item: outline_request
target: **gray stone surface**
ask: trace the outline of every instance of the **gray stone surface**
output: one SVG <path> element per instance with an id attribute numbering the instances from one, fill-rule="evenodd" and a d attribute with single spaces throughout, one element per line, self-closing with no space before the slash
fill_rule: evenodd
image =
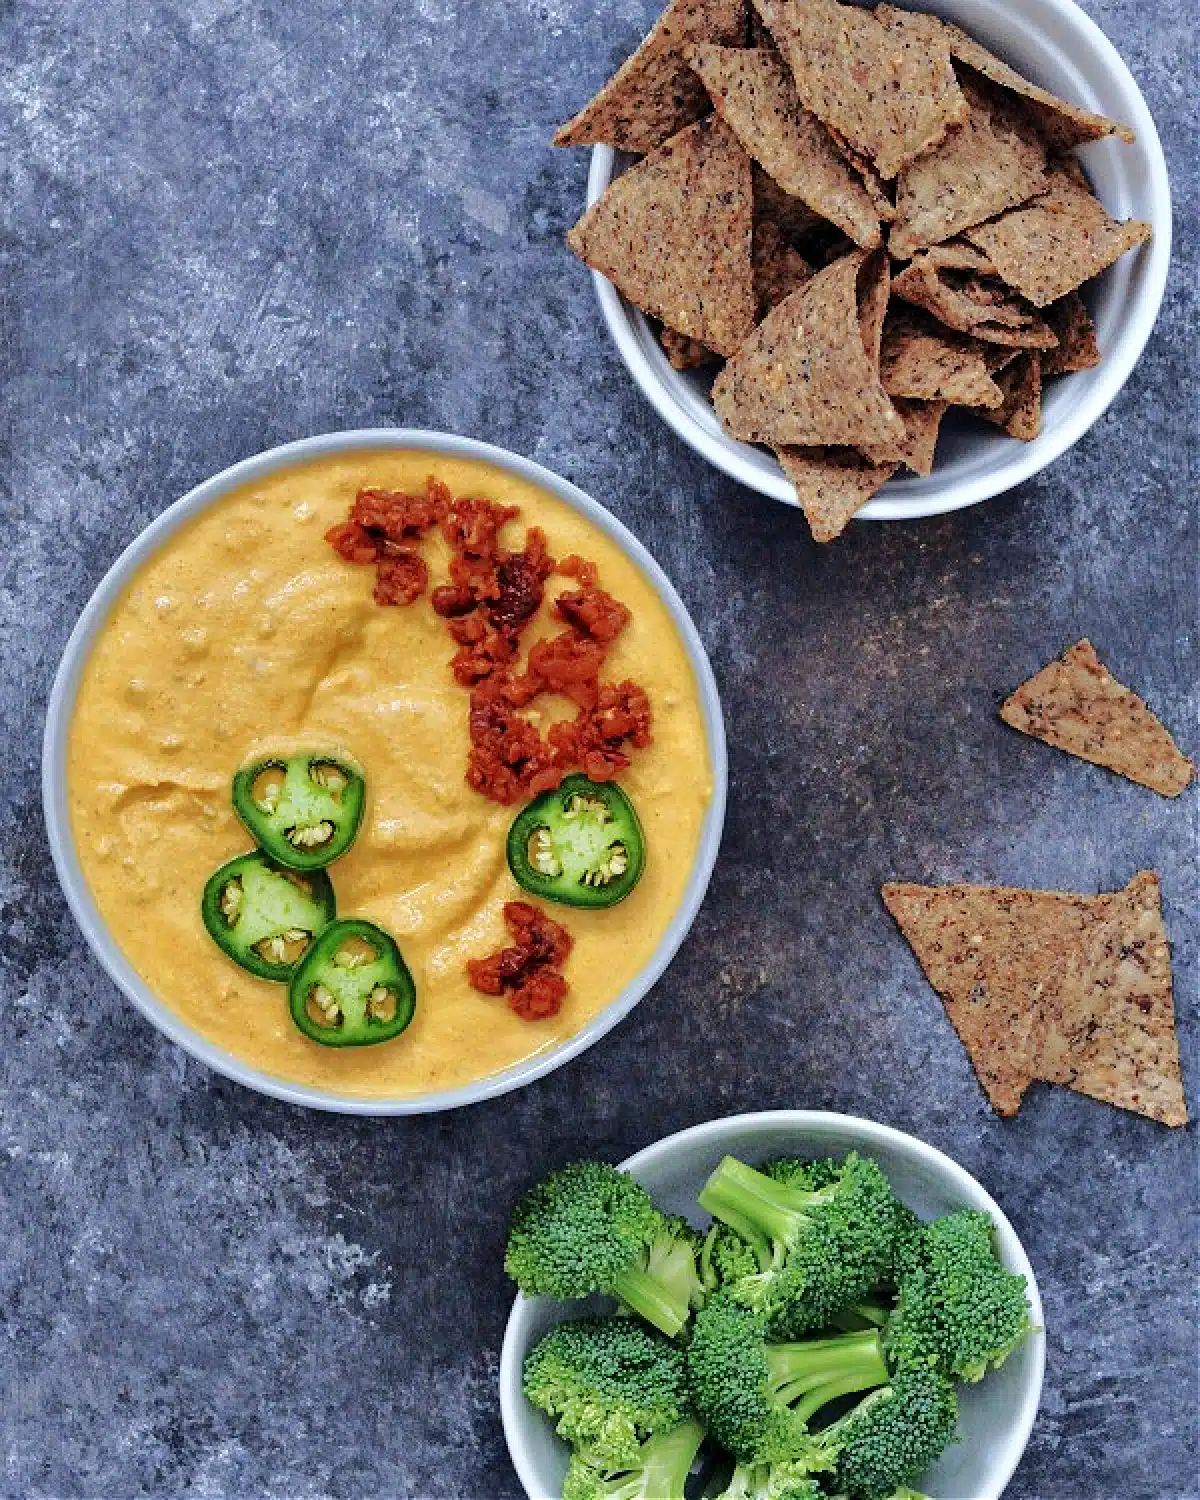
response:
<path id="1" fill-rule="evenodd" d="M 1011 1500 L 1191 1500 L 1196 1487 L 1196 1133 L 1163 1129 L 1064 1092 L 1036 1088 L 1014 1123 L 991 1115 L 942 1013 L 877 900 L 881 880 L 959 878 L 1111 889 L 1143 865 L 1163 872 L 1192 1105 L 1199 1103 L 1194 794 L 1172 804 L 1009 733 L 992 713 L 1003 692 L 1084 631 L 1196 749 L 1195 261 L 1196 164 L 1190 5 L 1090 4 L 1140 79 L 1167 143 L 1181 228 L 1167 306 L 1144 359 L 1107 418 L 1046 475 L 985 507 L 920 524 L 857 527 L 835 548 L 816 550 L 795 515 L 719 477 L 682 446 L 643 402 L 607 341 L 589 283 L 561 243 L 582 199 L 587 159 L 547 149 L 551 129 L 640 35 L 652 3 L 464 0 L 2 0 L 0 470 L 7 527 L 0 571 L 0 716 L 8 765 L 0 814 L 5 1040 L 0 1050 L 0 1488 L 7 1497 L 317 1497 L 506 1500 L 518 1494 L 499 1425 L 494 1378 L 509 1294 L 499 1266 L 506 1209 L 529 1178 L 576 1152 L 618 1157 L 669 1131 L 732 1110 L 800 1104 L 861 1112 L 919 1132 L 983 1177 L 1029 1244 L 1047 1301 L 1049 1368 L 1043 1410 Z M 158 1037 L 97 971 L 65 911 L 40 826 L 37 751 L 48 684 L 73 618 L 119 549 L 175 496 L 228 463 L 288 438 L 367 424 L 428 425 L 481 436 L 538 458 L 608 503 L 654 549 L 694 612 L 723 688 L 732 742 L 731 807 L 722 861 L 696 929 L 658 990 L 598 1049 L 524 1093 L 454 1115 L 383 1123 L 321 1117 L 268 1101 L 214 1077 Z"/>

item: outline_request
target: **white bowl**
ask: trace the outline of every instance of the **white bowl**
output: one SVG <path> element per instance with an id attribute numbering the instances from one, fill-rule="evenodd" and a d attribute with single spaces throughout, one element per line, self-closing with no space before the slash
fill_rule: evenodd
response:
<path id="1" fill-rule="evenodd" d="M 1150 242 L 1124 256 L 1086 289 L 1103 357 L 1098 367 L 1048 381 L 1044 394 L 1041 435 L 1029 444 L 970 419 L 950 413 L 940 438 L 933 474 L 892 479 L 857 514 L 861 519 L 904 519 L 941 513 L 981 502 L 1035 475 L 1075 443 L 1106 410 L 1131 373 L 1154 326 L 1165 287 L 1171 242 L 1171 207 L 1166 165 L 1158 135 L 1144 98 L 1124 62 L 1096 24 L 1071 0 L 920 0 L 898 0 L 908 7 L 933 11 L 956 23 L 1028 78 L 1068 100 L 1131 126 L 1138 140 L 1130 146 L 1111 138 L 1085 147 L 1079 154 L 1099 197 L 1114 217 L 1148 220 L 1155 230 Z M 795 492 L 770 451 L 731 439 L 721 426 L 707 397 L 707 382 L 695 373 L 674 371 L 646 319 L 601 274 L 593 273 L 604 318 L 622 357 L 645 396 L 681 438 L 716 467 L 762 494 L 795 505 Z M 600 198 L 618 169 L 614 150 L 601 145 L 593 150 L 588 186 L 588 205 Z"/>
<path id="2" fill-rule="evenodd" d="M 944 1154 L 907 1133 L 857 1117 L 817 1111 L 796 1110 L 748 1114 L 711 1121 L 669 1136 L 622 1163 L 651 1193 L 662 1209 L 702 1222 L 695 1198 L 715 1166 L 728 1153 L 753 1163 L 778 1155 L 843 1156 L 853 1149 L 878 1161 L 899 1197 L 924 1219 L 962 1208 L 985 1210 L 995 1221 L 999 1256 L 1007 1268 L 1026 1277 L 1035 1331 L 1001 1367 L 977 1386 L 960 1386 L 960 1438 L 919 1481 L 919 1488 L 935 1500 L 997 1500 L 1014 1472 L 1028 1440 L 1039 1404 L 1046 1356 L 1042 1306 L 1032 1267 L 1012 1226 L 992 1198 L 970 1174 Z M 506 1328 L 499 1373 L 502 1420 L 512 1462 L 530 1500 L 558 1500 L 568 1452 L 547 1416 L 530 1405 L 522 1393 L 521 1374 L 526 1354 L 550 1326 L 593 1305 L 517 1296 Z"/>
<path id="3" fill-rule="evenodd" d="M 322 435 L 278 447 L 237 464 L 198 486 L 159 515 L 125 550 L 99 584 L 70 637 L 51 692 L 43 744 L 42 788 L 44 810 L 52 857 L 69 906 L 92 952 L 120 989 L 160 1031 L 217 1072 L 266 1094 L 309 1107 L 362 1115 L 394 1115 L 428 1113 L 474 1103 L 519 1088 L 556 1069 L 597 1042 L 632 1010 L 663 973 L 691 926 L 707 889 L 719 846 L 724 817 L 727 779 L 726 743 L 717 687 L 702 642 L 683 604 L 662 569 L 632 533 L 606 509 L 568 481 L 531 461 L 487 443 L 440 432 L 404 429 L 369 429 Z M 79 862 L 68 811 L 67 764 L 70 725 L 80 681 L 93 643 L 126 585 L 140 566 L 187 522 L 235 488 L 286 467 L 351 451 L 417 448 L 449 456 L 481 459 L 540 486 L 585 516 L 616 543 L 651 581 L 669 610 L 687 650 L 700 697 L 714 787 L 690 877 L 682 901 L 651 960 L 621 994 L 563 1044 L 505 1070 L 459 1088 L 418 1096 L 359 1098 L 284 1081 L 251 1066 L 204 1038 L 155 995 L 124 956 L 100 915 Z"/>

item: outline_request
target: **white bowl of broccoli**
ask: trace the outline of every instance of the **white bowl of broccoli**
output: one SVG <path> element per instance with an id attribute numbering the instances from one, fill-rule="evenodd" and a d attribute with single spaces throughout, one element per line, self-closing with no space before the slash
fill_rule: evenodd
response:
<path id="1" fill-rule="evenodd" d="M 507 1267 L 521 1286 L 506 1329 L 499 1376 L 503 1424 L 514 1467 L 532 1500 L 574 1500 L 907 1500 L 998 1500 L 1022 1457 L 1038 1408 L 1046 1356 L 1042 1307 L 1032 1267 L 1011 1224 L 983 1187 L 952 1159 L 911 1135 L 864 1119 L 810 1110 L 733 1116 L 691 1128 L 652 1145 L 621 1164 L 633 1185 L 601 1166 L 576 1167 L 533 1188 L 515 1211 Z M 616 1308 L 638 1315 L 619 1326 L 597 1320 L 546 1338 L 559 1325 L 609 1317 Z"/>

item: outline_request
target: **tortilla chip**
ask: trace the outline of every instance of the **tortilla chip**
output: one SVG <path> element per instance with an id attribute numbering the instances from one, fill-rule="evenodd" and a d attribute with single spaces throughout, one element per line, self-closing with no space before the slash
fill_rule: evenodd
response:
<path id="1" fill-rule="evenodd" d="M 903 442 L 887 449 L 863 448 L 863 456 L 873 463 L 900 461 L 917 475 L 928 476 L 932 471 L 941 422 L 948 405 L 946 401 L 921 401 L 898 397 L 892 402 L 905 424 L 905 437 Z"/>
<path id="2" fill-rule="evenodd" d="M 1058 339 L 1058 347 L 1043 354 L 1042 361 L 1043 376 L 1080 371 L 1099 365 L 1101 357 L 1094 324 L 1082 298 L 1076 290 L 1046 308 L 1046 321 Z"/>
<path id="3" fill-rule="evenodd" d="M 758 164 L 753 163 L 753 190 L 755 222 L 770 221 L 777 227 L 788 242 L 794 244 L 828 223 L 801 200 L 785 192 Z"/>
<path id="4" fill-rule="evenodd" d="M 1035 1076 L 1172 1126 L 1183 1126 L 1188 1121 L 1175 1028 L 1169 943 L 1162 920 L 1160 884 L 1156 873 L 1143 871 L 1123 891 L 1097 900 L 1078 942 L 1072 946 L 1062 977 L 1042 998 L 1040 1023 L 1044 1036 Z"/>
<path id="5" fill-rule="evenodd" d="M 681 372 L 690 369 L 703 367 L 719 360 L 719 355 L 702 343 L 664 325 L 660 332 L 660 342 L 672 367 Z"/>
<path id="6" fill-rule="evenodd" d="M 889 180 L 923 152 L 940 142 L 949 126 L 963 117 L 967 107 L 951 66 L 949 48 L 945 40 L 898 36 L 866 10 L 828 0 L 753 0 L 793 73 L 801 103 L 869 159 L 882 177 Z"/>
<path id="7" fill-rule="evenodd" d="M 880 364 L 883 327 L 890 298 L 890 264 L 885 254 L 868 257 L 858 278 L 856 296 L 863 347 L 873 370 L 878 374 Z"/>
<path id="8" fill-rule="evenodd" d="M 1058 336 L 1025 300 L 1002 283 L 987 256 L 968 243 L 954 241 L 918 254 L 893 281 L 894 294 L 926 310 L 947 326 L 983 340 L 1013 347 L 1055 348 Z"/>
<path id="9" fill-rule="evenodd" d="M 889 223 L 895 219 L 896 213 L 895 206 L 881 178 L 869 160 L 853 148 L 838 131 L 826 127 L 844 159 L 862 180 L 865 189 L 870 197 L 877 216 L 881 221 Z"/>
<path id="10" fill-rule="evenodd" d="M 885 884 L 882 898 L 942 1002 L 993 1107 L 1002 1117 L 1015 1114 L 1026 1088 L 1036 1077 L 1043 1050 L 1042 998 L 1062 967 L 1065 949 L 1080 940 L 1093 899 L 1068 893 L 967 885 L 932 887 L 904 884 Z"/>
<path id="11" fill-rule="evenodd" d="M 728 431 L 737 438 L 777 446 L 816 446 L 890 442 L 903 435 L 903 425 L 879 382 L 878 369 L 859 318 L 858 286 L 873 287 L 887 274 L 884 254 L 855 252 L 825 268 L 774 309 L 721 372 L 713 388 L 714 408 Z"/>
<path id="12" fill-rule="evenodd" d="M 998 85 L 1020 96 L 1047 144 L 1059 152 L 1115 134 L 1128 144 L 1135 140 L 1134 133 L 1127 127 L 1061 99 L 1024 78 L 956 26 L 928 13 L 904 11 L 888 5 L 879 5 L 874 12 L 881 22 L 897 30 L 948 46 L 954 58 Z"/>
<path id="13" fill-rule="evenodd" d="M 755 308 L 751 260 L 752 184 L 749 159 L 731 131 L 719 119 L 711 118 L 690 126 L 617 178 L 568 235 L 568 243 L 579 258 L 612 281 L 628 299 L 675 330 L 728 356 L 734 352 L 754 326 Z"/>
<path id="14" fill-rule="evenodd" d="M 772 309 L 814 275 L 814 268 L 794 249 L 789 245 L 776 225 L 769 220 L 755 222 L 752 251 L 754 284 L 759 319 L 764 318 Z"/>
<path id="15" fill-rule="evenodd" d="M 751 155 L 783 189 L 844 230 L 858 245 L 872 249 L 881 243 L 879 219 L 867 191 L 846 162 L 820 121 L 800 105 L 789 71 L 776 52 L 766 49 L 740 49 L 707 45 L 691 49 L 690 60 L 712 98 L 715 107 Z"/>
<path id="16" fill-rule="evenodd" d="M 553 140 L 558 147 L 606 143 L 627 152 L 648 153 L 710 110 L 708 95 L 688 65 L 686 54 L 692 43 L 706 41 L 741 44 L 745 23 L 744 0 L 673 0 L 639 48 L 574 118 L 559 128 Z"/>
<path id="17" fill-rule="evenodd" d="M 966 230 L 966 237 L 986 254 L 1004 280 L 1039 308 L 1055 302 L 1114 263 L 1122 255 L 1151 236 L 1151 225 L 1141 221 L 1118 222 L 1110 217 L 1098 199 L 1069 172 L 1054 170 L 1049 191 L 1027 205 L 1008 211 L 992 222 Z"/>
<path id="18" fill-rule="evenodd" d="M 1195 768 L 1145 702 L 1106 670 L 1088 639 L 1083 639 L 1019 687 L 1002 706 L 999 716 L 1010 726 L 1067 752 L 1111 770 L 1168 797 L 1178 796 L 1194 778 Z"/>
<path id="19" fill-rule="evenodd" d="M 1003 393 L 1003 402 L 998 408 L 977 407 L 976 414 L 1006 431 L 1011 437 L 1030 442 L 1039 436 L 1041 427 L 1041 356 L 1035 349 L 1021 352 L 1000 369 L 993 372 L 993 378 Z"/>
<path id="20" fill-rule="evenodd" d="M 1046 149 L 1020 109 L 1003 97 L 1002 92 L 964 83 L 970 113 L 937 147 L 918 158 L 897 177 L 896 220 L 889 237 L 889 251 L 896 259 L 909 259 L 919 250 L 946 241 L 962 231 L 1029 199 L 1045 187 Z"/>
<path id="21" fill-rule="evenodd" d="M 798 501 L 809 524 L 814 540 L 820 543 L 831 541 L 843 532 L 853 517 L 895 471 L 896 463 L 874 464 L 851 449 L 832 447 L 803 447 L 786 446 L 775 449 L 778 461 L 795 489 Z"/>
<path id="22" fill-rule="evenodd" d="M 1000 407 L 1005 397 L 990 373 L 986 346 L 969 337 L 944 328 L 922 315 L 906 311 L 890 312 L 884 329 L 880 368 L 883 387 L 890 396 L 963 405 Z"/>

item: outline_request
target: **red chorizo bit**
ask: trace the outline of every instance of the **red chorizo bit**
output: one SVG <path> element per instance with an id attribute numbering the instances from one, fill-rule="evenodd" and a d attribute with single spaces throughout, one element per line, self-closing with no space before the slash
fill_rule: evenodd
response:
<path id="1" fill-rule="evenodd" d="M 379 555 L 377 541 L 360 525 L 352 521 L 346 521 L 334 525 L 325 532 L 325 539 L 343 559 L 351 563 L 365 565 L 374 563 Z"/>
<path id="2" fill-rule="evenodd" d="M 472 692 L 469 725 L 471 744 L 468 760 L 467 780 L 474 789 L 496 801 L 507 804 L 523 798 L 537 780 L 545 790 L 545 776 L 552 776 L 548 786 L 557 786 L 564 772 L 555 769 L 555 757 L 535 727 L 522 717 L 502 698 L 500 686 L 493 680 L 484 683 Z"/>
<path id="3" fill-rule="evenodd" d="M 565 632 L 535 643 L 529 654 L 529 677 L 541 682 L 544 690 L 566 695 L 585 709 L 591 707 L 597 699 L 599 672 L 605 656 L 603 645 L 573 632 Z"/>
<path id="4" fill-rule="evenodd" d="M 575 577 L 583 587 L 589 587 L 595 583 L 597 578 L 597 569 L 594 563 L 575 554 L 572 554 L 557 564 L 555 571 L 562 576 Z"/>
<path id="5" fill-rule="evenodd" d="M 387 556 L 378 560 L 373 598 L 378 605 L 410 605 L 425 592 L 428 584 L 428 568 L 421 556 L 414 551 L 397 548 Z"/>
<path id="6" fill-rule="evenodd" d="M 366 530 L 394 542 L 417 539 L 445 517 L 452 498 L 448 486 L 432 476 L 428 476 L 424 495 L 417 495 L 366 487 L 357 493 L 349 519 Z"/>
<path id="7" fill-rule="evenodd" d="M 642 748 L 651 743 L 652 712 L 648 697 L 637 683 L 626 681 L 619 684 L 600 684 L 594 705 L 582 709 L 575 719 L 559 722 L 551 727 L 547 738 L 554 749 L 556 762 L 564 773 L 575 768 L 582 769 L 593 781 L 611 780 L 632 763 L 624 745 L 627 740 L 636 748 Z"/>
<path id="8" fill-rule="evenodd" d="M 496 569 L 498 592 L 485 604 L 485 611 L 496 628 L 517 634 L 540 608 L 544 593 L 544 581 L 552 568 L 553 560 L 545 556 L 543 541 L 540 557 L 536 548 L 506 556 Z"/>
<path id="9" fill-rule="evenodd" d="M 483 959 L 468 959 L 467 970 L 470 985 L 482 993 L 495 996 L 507 993 L 510 1007 L 524 1020 L 545 1019 L 558 1013 L 568 990 L 567 981 L 559 970 L 571 951 L 573 940 L 569 932 L 531 903 L 517 901 L 506 903 L 503 909 L 504 919 L 514 940 L 513 944 Z"/>
<path id="10" fill-rule="evenodd" d="M 631 617 L 629 609 L 604 590 L 589 584 L 577 592 L 562 594 L 557 600 L 555 606 L 557 613 L 572 626 L 597 641 L 607 644 L 612 642 L 623 629 Z"/>
<path id="11" fill-rule="evenodd" d="M 442 522 L 443 536 L 455 552 L 477 558 L 492 558 L 498 552 L 498 533 L 504 524 L 518 515 L 519 511 L 516 506 L 504 506 L 483 497 L 467 497 L 453 500 Z"/>

